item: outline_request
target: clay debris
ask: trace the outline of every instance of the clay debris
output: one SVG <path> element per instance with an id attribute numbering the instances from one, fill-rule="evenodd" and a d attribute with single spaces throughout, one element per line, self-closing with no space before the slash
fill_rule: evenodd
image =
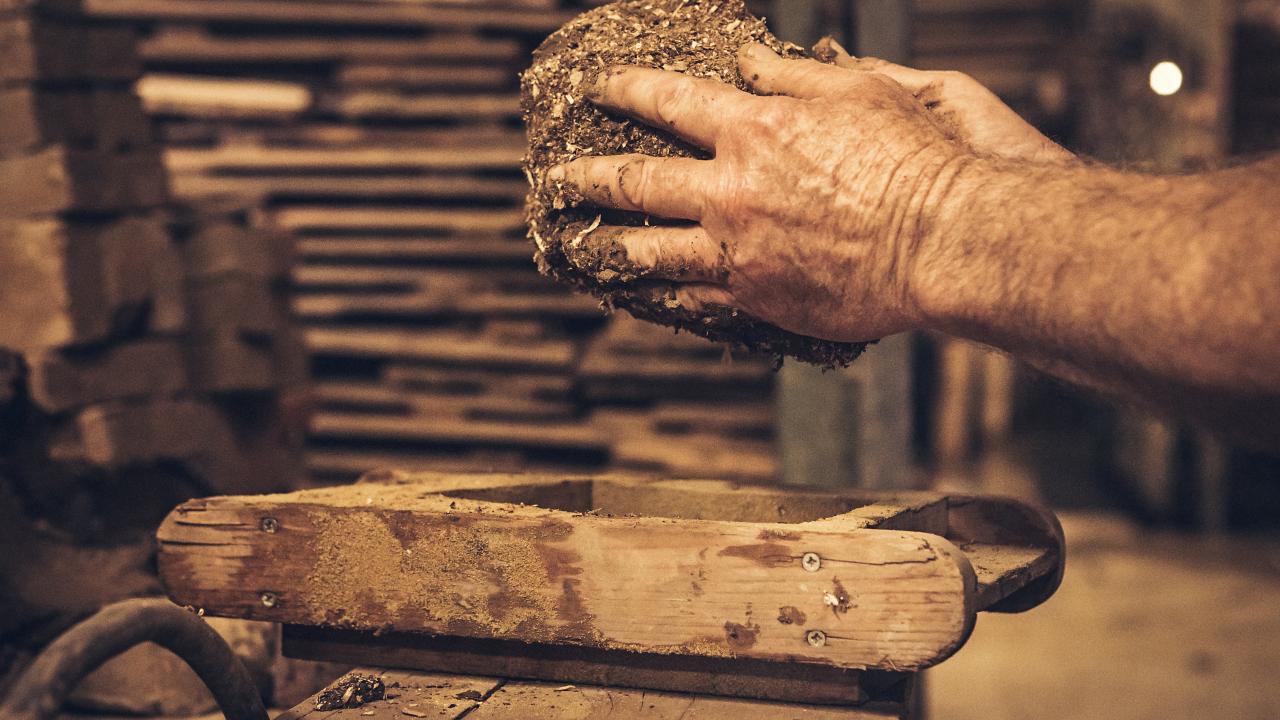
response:
<path id="1" fill-rule="evenodd" d="M 671 157 L 709 158 L 709 153 L 635 121 L 602 112 L 584 99 L 584 92 L 602 72 L 615 65 L 639 65 L 713 78 L 747 89 L 737 67 L 736 51 L 747 42 L 759 42 L 789 56 L 802 56 L 800 48 L 777 40 L 762 21 L 747 12 L 741 0 L 625 0 L 587 11 L 555 32 L 535 51 L 533 65 L 522 74 L 522 104 L 529 144 L 524 166 L 531 188 L 527 204 L 528 233 L 535 246 L 535 259 L 542 273 L 600 298 L 605 307 L 624 309 L 638 318 L 687 331 L 752 352 L 794 357 L 826 368 L 847 365 L 865 349 L 865 343 L 837 343 L 794 334 L 730 308 L 712 307 L 696 312 L 678 302 L 672 283 L 644 276 L 644 271 L 630 264 L 609 228 L 675 223 L 639 214 L 601 209 L 586 204 L 569 188 L 544 186 L 545 173 L 553 166 L 579 157 L 633 153 Z"/>

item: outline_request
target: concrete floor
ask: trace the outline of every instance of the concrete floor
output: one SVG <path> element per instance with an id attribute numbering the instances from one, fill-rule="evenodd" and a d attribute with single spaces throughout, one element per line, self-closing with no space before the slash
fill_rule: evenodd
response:
<path id="1" fill-rule="evenodd" d="M 928 690 L 931 720 L 1126 719 L 1141 720 L 1275 720 L 1280 714 L 1280 539 L 1196 538 L 1142 531 L 1120 518 L 1091 515 L 1062 516 L 1068 547 L 1067 571 L 1061 590 L 1044 605 L 1021 615 L 983 614 L 969 643 L 955 656 L 929 673 Z"/>

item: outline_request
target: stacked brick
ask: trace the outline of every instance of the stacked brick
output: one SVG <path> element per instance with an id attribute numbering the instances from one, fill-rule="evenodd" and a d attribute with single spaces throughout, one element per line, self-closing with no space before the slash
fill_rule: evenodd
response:
<path id="1" fill-rule="evenodd" d="M 0 553 L 0 696 L 7 676 L 61 629 L 100 606 L 123 597 L 161 593 L 150 567 L 153 528 L 173 504 L 196 495 L 293 489 L 301 482 L 302 390 L 307 375 L 306 359 L 289 324 L 288 268 L 292 260 L 292 237 L 274 230 L 241 200 L 171 201 L 161 152 L 134 86 L 141 72 L 132 25 L 85 15 L 78 0 L 0 0 L 0 547 L 18 552 Z"/>
<path id="2" fill-rule="evenodd" d="M 162 132 L 175 193 L 186 200 L 229 192 L 262 204 L 279 224 L 299 238 L 292 304 L 315 368 L 316 407 L 306 461 L 314 477 L 325 482 L 346 480 L 377 466 L 446 469 L 648 470 L 671 475 L 767 476 L 773 468 L 770 428 L 758 420 L 771 401 L 768 361 L 722 362 L 722 348 L 665 330 L 606 317 L 594 301 L 553 285 L 536 273 L 522 224 L 526 181 L 519 168 L 525 142 L 520 125 L 517 76 L 542 38 L 582 8 L 565 0 L 486 0 L 472 3 L 260 0 L 254 3 L 91 0 L 97 17 L 135 22 L 142 36 L 143 98 Z M 667 416 L 687 411 L 757 418 L 751 428 L 692 432 Z M 734 453 L 715 449 L 727 431 L 735 438 Z"/>
<path id="3" fill-rule="evenodd" d="M 85 17 L 76 2 L 6 3 L 0 29 L 0 231 L 0 345 L 24 357 L 26 391 L 34 408 L 49 416 L 49 458 L 113 472 L 141 464 L 167 462 L 185 465 L 201 486 L 213 491 L 290 487 L 294 480 L 256 471 L 262 432 L 245 432 L 242 415 L 265 423 L 277 388 L 306 374 L 287 357 L 287 301 L 281 292 L 289 261 L 286 236 L 257 229 L 246 210 L 210 202 L 182 207 L 169 204 L 163 157 L 133 86 L 141 72 L 134 29 L 126 23 Z M 285 470 L 288 462 L 267 464 Z"/>

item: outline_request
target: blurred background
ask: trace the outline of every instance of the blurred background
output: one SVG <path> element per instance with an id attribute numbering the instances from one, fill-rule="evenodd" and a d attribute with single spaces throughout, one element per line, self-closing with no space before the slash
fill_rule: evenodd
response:
<path id="1" fill-rule="evenodd" d="M 0 591 L 0 674 L 10 674 L 49 638 L 105 601 L 155 593 L 150 535 L 168 508 L 188 497 L 348 482 L 374 468 L 578 472 L 627 471 L 796 484 L 957 489 L 1012 495 L 1048 504 L 1064 521 L 1071 560 L 1059 595 L 1025 616 L 983 616 L 968 647 L 928 676 L 929 708 L 936 718 L 1280 718 L 1280 686 L 1268 674 L 1280 661 L 1280 461 L 1056 382 L 988 349 L 930 334 L 889 338 L 843 372 L 784 366 L 614 315 L 538 276 L 524 235 L 518 79 L 533 47 L 583 6 L 560 0 L 55 0 L 0 3 L 0 110 L 0 471 Z M 1129 167 L 1184 172 L 1280 150 L 1280 0 L 780 0 L 749 3 L 782 38 L 807 45 L 829 33 L 853 51 L 927 69 L 962 70 L 984 83 L 1046 134 L 1079 154 Z M 237 629 L 262 656 L 257 667 L 287 705 L 334 669 L 282 663 L 267 631 Z M 125 688 L 125 670 L 80 697 L 87 711 L 179 715 L 201 708 Z M 146 252 L 118 240 L 122 226 L 155 235 Z M 72 179 L 69 192 L 40 184 L 51 167 Z M 118 164 L 155 185 L 150 193 L 112 173 Z"/>

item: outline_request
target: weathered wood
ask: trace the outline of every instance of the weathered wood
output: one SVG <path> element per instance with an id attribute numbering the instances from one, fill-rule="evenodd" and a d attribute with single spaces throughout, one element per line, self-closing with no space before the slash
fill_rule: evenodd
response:
<path id="1" fill-rule="evenodd" d="M 330 260 L 361 258 L 382 261 L 404 260 L 409 261 L 459 261 L 517 263 L 528 263 L 530 257 L 527 243 L 521 239 L 479 236 L 463 239 L 437 238 L 411 238 L 341 237 L 301 238 L 298 248 L 301 257 Z"/>
<path id="2" fill-rule="evenodd" d="M 464 170 L 471 172 L 487 169 L 508 169 L 517 164 L 522 147 L 502 141 L 480 147 L 428 147 L 410 148 L 361 146 L 333 148 L 292 148 L 253 146 L 241 147 L 236 146 L 213 149 L 170 149 L 166 154 L 166 164 L 176 172 L 200 171 L 245 174 L 268 174 L 286 171 L 297 173 L 305 171 L 314 174 L 363 172 L 376 171 L 386 173 L 401 170 Z"/>
<path id="3" fill-rule="evenodd" d="M 294 301 L 294 311 L 298 316 L 314 320 L 339 320 L 349 317 L 378 317 L 407 318 L 429 316 L 546 317 L 596 318 L 602 316 L 598 303 L 589 297 L 566 292 L 546 279 L 528 272 L 528 268 L 505 270 L 489 268 L 477 271 L 463 269 L 367 268 L 312 264 L 294 270 L 294 286 L 304 291 Z"/>
<path id="4" fill-rule="evenodd" d="M 336 62 L 355 59 L 362 60 L 404 62 L 450 59 L 456 61 L 509 62 L 521 50 L 516 42 L 462 36 L 422 39 L 335 36 L 302 38 L 270 35 L 217 37 L 199 31 L 166 29 L 142 41 L 138 46 L 142 58 L 149 63 L 275 63 Z"/>
<path id="5" fill-rule="evenodd" d="M 480 641 L 468 639 L 408 635 L 392 633 L 373 638 L 359 632 L 327 630 L 291 625 L 284 627 L 284 652 L 297 659 L 320 659 L 347 664 L 418 669 L 434 667 L 465 675 L 487 675 L 534 680 L 573 678 L 575 682 L 612 688 L 630 688 L 829 705 L 860 705 L 868 700 L 860 671 L 834 667 L 776 663 L 738 658 L 700 658 L 506 641 Z"/>
<path id="6" fill-rule="evenodd" d="M 322 106 L 344 117 L 356 119 L 391 118 L 402 120 L 454 119 L 497 120 L 518 118 L 520 111 L 519 96 L 512 94 L 488 94 L 466 95 L 440 93 L 422 94 L 373 90 L 352 90 L 337 93 L 322 99 Z"/>
<path id="7" fill-rule="evenodd" d="M 384 482 L 276 496 L 208 499 L 179 506 L 160 529 L 162 575 L 174 600 L 217 614 L 363 631 L 390 630 L 688 656 L 750 658 L 852 668 L 916 669 L 936 663 L 956 650 L 968 635 L 979 598 L 1017 600 L 1017 584 L 1039 583 L 1059 570 L 1060 545 L 1041 545 L 1039 555 L 983 548 L 985 586 L 979 588 L 969 561 L 944 535 L 975 544 L 1001 539 L 1026 548 L 1054 535 L 1041 514 L 1014 504 L 961 497 L 953 530 L 947 497 L 919 493 L 853 496 L 697 481 L 647 481 L 529 476 L 391 476 Z M 805 553 L 821 558 L 802 568 Z"/>
<path id="8" fill-rule="evenodd" d="M 506 208 L 490 210 L 454 209 L 422 209 L 407 207 L 357 207 L 345 208 L 323 207 L 295 207 L 280 210 L 275 216 L 281 227 L 298 231 L 317 230 L 359 232 L 377 231 L 410 232 L 432 231 L 457 234 L 470 233 L 486 234 L 505 233 L 515 235 L 522 232 L 524 220 L 523 210 Z"/>
<path id="9" fill-rule="evenodd" d="M 423 89 L 439 89 L 457 91 L 463 89 L 508 89 L 516 85 L 516 75 L 506 68 L 481 66 L 473 67 L 460 67 L 441 65 L 350 64 L 342 69 L 338 76 L 338 84 L 345 86 L 372 87 L 389 87 Z"/>
<path id="10" fill-rule="evenodd" d="M 278 716 L 277 720 L 364 720 L 371 717 L 377 720 L 403 720 L 417 715 L 402 712 L 421 713 L 420 717 L 458 719 L 474 710 L 481 699 L 488 697 L 505 682 L 498 678 L 419 673 L 371 668 L 359 668 L 354 671 L 364 675 L 378 676 L 387 688 L 387 698 L 361 707 L 340 709 L 335 711 L 316 711 L 315 706 L 319 693 L 292 709 Z"/>
<path id="11" fill-rule="evenodd" d="M 572 15 L 556 8 L 552 2 L 522 3 L 536 8 L 444 6 L 438 3 L 426 4 L 412 3 L 372 6 L 362 2 L 299 4 L 286 0 L 221 0 L 214 4 L 201 0 L 83 0 L 85 9 L 96 17 L 122 19 L 227 22 L 287 26 L 302 23 L 309 25 L 332 25 L 344 27 L 420 27 L 458 29 L 485 29 L 545 33 L 558 28 Z"/>
<path id="12" fill-rule="evenodd" d="M 447 331 L 391 330 L 347 330 L 311 328 L 305 332 L 306 344 L 315 354 L 373 358 L 395 358 L 469 367 L 501 367 L 551 371 L 566 371 L 571 368 L 574 357 L 574 345 L 568 341 L 548 340 L 524 343 L 516 349 L 503 341 L 478 335 Z"/>
<path id="13" fill-rule="evenodd" d="M 465 717 L 486 720 L 524 720 L 528 718 L 561 718 L 580 720 L 621 717 L 643 720 L 759 720 L 887 720 L 903 717 L 900 703 L 889 702 L 861 707 L 824 706 L 717 697 L 700 694 L 646 691 L 588 685 L 529 682 L 481 676 L 464 676 L 384 669 L 367 665 L 353 671 L 380 677 L 388 689 L 388 699 L 352 708 L 333 711 L 315 711 L 315 696 L 281 715 L 278 720 L 402 720 L 419 716 L 455 720 Z"/>
<path id="14" fill-rule="evenodd" d="M 548 448 L 605 454 L 609 447 L 607 435 L 600 430 L 580 422 L 546 422 L 534 423 L 476 419 L 463 422 L 447 415 L 418 415 L 407 417 L 350 413 L 320 412 L 312 419 L 311 432 L 315 438 L 331 440 L 352 440 L 484 445 L 488 446 Z"/>
<path id="15" fill-rule="evenodd" d="M 269 170 L 251 176 L 206 174 L 202 172 L 186 172 L 170 176 L 175 195 L 187 197 L 227 194 L 234 194 L 242 197 L 285 198 L 290 200 L 407 198 L 430 199 L 503 200 L 514 203 L 522 200 L 528 189 L 526 181 L 470 176 L 461 174 L 429 176 L 395 169 L 355 180 L 348 176 L 274 174 Z M 506 243 L 519 246 L 524 255 L 529 255 L 524 242 Z M 467 241 L 476 246 L 480 242 Z"/>
<path id="16" fill-rule="evenodd" d="M 197 76 L 155 74 L 144 77 L 136 86 L 148 112 L 154 114 L 178 114 L 190 117 L 214 118 L 269 119 L 292 118 L 308 109 L 312 101 L 311 92 L 305 85 L 277 81 L 213 79 Z"/>

